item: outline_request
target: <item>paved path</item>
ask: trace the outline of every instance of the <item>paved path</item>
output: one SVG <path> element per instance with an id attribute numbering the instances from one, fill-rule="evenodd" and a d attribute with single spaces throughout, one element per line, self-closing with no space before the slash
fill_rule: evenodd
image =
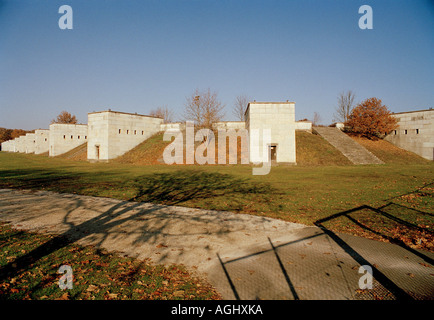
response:
<path id="1" fill-rule="evenodd" d="M 24 191 L 0 189 L 0 221 L 6 221 L 19 228 L 41 232 L 60 233 L 81 244 L 90 244 L 139 258 L 150 258 L 155 263 L 169 264 L 174 263 L 186 265 L 191 271 L 195 270 L 206 277 L 226 299 L 371 299 L 377 297 L 389 299 L 403 298 L 434 299 L 434 269 L 432 265 L 434 254 L 420 251 L 409 251 L 398 246 L 352 236 L 333 233 L 327 230 L 263 217 L 180 207 L 122 201 L 113 199 L 38 191 Z M 373 270 L 373 289 L 359 291 L 360 265 L 370 265 Z"/>

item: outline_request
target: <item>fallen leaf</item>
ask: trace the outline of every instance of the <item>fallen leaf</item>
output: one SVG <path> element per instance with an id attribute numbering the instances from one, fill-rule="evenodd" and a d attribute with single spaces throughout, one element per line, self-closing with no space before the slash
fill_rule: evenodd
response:
<path id="1" fill-rule="evenodd" d="M 179 290 L 177 291 L 176 291 L 172 294 L 175 296 L 179 297 L 184 296 L 184 290 Z"/>
<path id="2" fill-rule="evenodd" d="M 418 263 L 421 265 L 427 267 L 432 268 L 432 266 L 424 263 Z"/>
<path id="3" fill-rule="evenodd" d="M 69 297 L 68 292 L 66 292 L 59 298 L 54 299 L 56 300 L 69 300 Z"/>
<path id="4" fill-rule="evenodd" d="M 85 290 L 88 292 L 92 292 L 98 290 L 98 287 L 94 285 L 89 285 L 89 287 Z"/>

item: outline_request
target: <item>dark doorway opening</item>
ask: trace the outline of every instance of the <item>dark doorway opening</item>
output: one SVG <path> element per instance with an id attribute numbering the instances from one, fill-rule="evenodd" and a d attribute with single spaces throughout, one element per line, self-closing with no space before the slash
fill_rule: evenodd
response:
<path id="1" fill-rule="evenodd" d="M 275 145 L 270 145 L 270 160 L 272 161 L 276 161 L 277 155 L 277 146 Z"/>

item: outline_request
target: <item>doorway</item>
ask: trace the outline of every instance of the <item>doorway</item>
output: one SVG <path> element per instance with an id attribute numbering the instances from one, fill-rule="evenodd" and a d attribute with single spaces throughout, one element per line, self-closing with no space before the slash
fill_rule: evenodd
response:
<path id="1" fill-rule="evenodd" d="M 275 145 L 270 145 L 270 160 L 273 162 L 275 162 L 277 158 L 277 145 L 273 144 Z"/>
<path id="2" fill-rule="evenodd" d="M 99 160 L 100 156 L 100 147 L 99 145 L 95 145 L 96 157 L 97 160 Z"/>

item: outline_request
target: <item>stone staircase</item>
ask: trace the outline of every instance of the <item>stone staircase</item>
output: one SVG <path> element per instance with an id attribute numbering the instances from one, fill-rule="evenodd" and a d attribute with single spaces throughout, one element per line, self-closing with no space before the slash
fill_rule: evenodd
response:
<path id="1" fill-rule="evenodd" d="M 335 127 L 313 127 L 313 131 L 314 131 L 320 135 L 350 160 L 354 164 L 383 164 L 384 162 L 379 159 L 369 151 L 348 136 L 339 129 Z"/>

